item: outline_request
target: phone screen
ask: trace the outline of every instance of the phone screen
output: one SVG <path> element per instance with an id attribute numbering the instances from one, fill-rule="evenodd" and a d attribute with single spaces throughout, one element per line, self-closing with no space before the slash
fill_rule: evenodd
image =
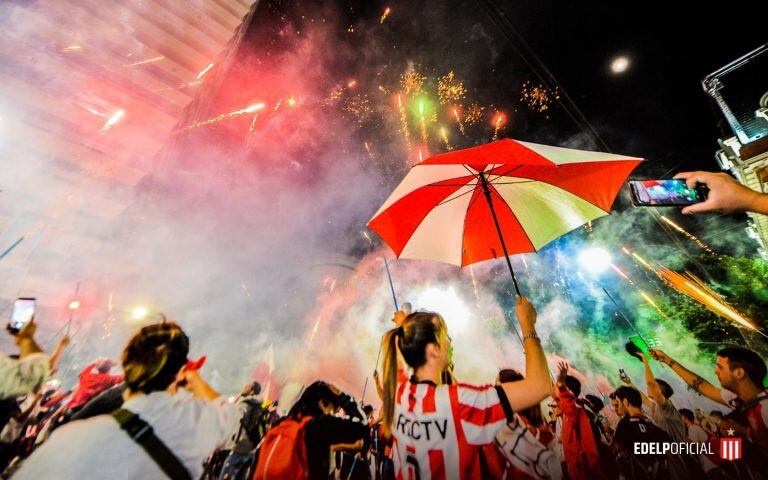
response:
<path id="1" fill-rule="evenodd" d="M 684 180 L 674 179 L 668 179 L 664 180 L 651 180 L 629 181 L 633 203 L 638 206 L 683 206 L 690 205 L 701 202 L 705 200 L 703 192 L 697 188 L 689 188 Z"/>
<path id="2" fill-rule="evenodd" d="M 11 330 L 17 332 L 21 330 L 26 324 L 30 322 L 35 312 L 35 298 L 19 298 L 14 302 L 10 326 Z"/>

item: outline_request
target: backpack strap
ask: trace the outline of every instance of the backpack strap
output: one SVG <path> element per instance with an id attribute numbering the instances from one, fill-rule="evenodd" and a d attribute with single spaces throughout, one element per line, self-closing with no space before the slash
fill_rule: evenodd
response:
<path id="1" fill-rule="evenodd" d="M 121 408 L 114 411 L 110 414 L 118 423 L 121 429 L 137 444 L 142 448 L 171 480 L 192 480 L 191 474 L 178 458 L 155 434 L 151 425 L 146 422 L 136 414 L 126 409 Z"/>

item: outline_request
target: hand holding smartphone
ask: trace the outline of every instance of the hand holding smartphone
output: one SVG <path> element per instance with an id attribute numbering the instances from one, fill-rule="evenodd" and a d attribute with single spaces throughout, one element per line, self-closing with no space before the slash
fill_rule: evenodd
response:
<path id="1" fill-rule="evenodd" d="M 704 202 L 707 197 L 707 188 L 703 185 L 698 185 L 693 188 L 689 188 L 684 180 L 680 179 L 659 179 L 655 180 L 634 180 L 628 182 L 632 202 L 634 206 L 653 206 L 657 207 L 670 206 L 686 206 Z"/>

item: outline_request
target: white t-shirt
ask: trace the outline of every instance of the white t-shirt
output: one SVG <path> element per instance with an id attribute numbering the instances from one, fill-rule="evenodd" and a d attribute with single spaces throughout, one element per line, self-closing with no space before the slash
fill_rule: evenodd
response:
<path id="1" fill-rule="evenodd" d="M 111 478 L 132 479 L 165 479 L 165 475 L 148 454 L 121 429 L 115 419 L 107 415 L 102 415 L 70 423 L 57 429 L 46 442 L 27 459 L 14 477 L 14 480 L 49 478 L 74 479 L 82 480 Z M 211 402 L 195 398 L 188 392 L 183 390 L 174 395 L 163 392 L 155 392 L 130 399 L 122 407 L 137 414 L 153 428 L 156 436 L 178 457 L 194 479 L 202 475 L 202 462 L 213 450 L 224 442 L 239 420 L 239 411 L 222 396 Z"/>
<path id="2" fill-rule="evenodd" d="M 33 391 L 42 385 L 50 373 L 50 360 L 49 356 L 43 353 L 36 353 L 27 356 L 20 360 L 5 356 L 0 356 L 0 400 L 10 398 L 17 397 Z"/>

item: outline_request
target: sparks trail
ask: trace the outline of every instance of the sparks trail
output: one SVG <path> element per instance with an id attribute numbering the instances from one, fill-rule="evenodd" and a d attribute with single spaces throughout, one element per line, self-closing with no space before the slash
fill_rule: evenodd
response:
<path id="1" fill-rule="evenodd" d="M 380 18 L 380 24 L 383 24 L 389 16 L 391 12 L 391 11 L 390 7 L 386 7 L 381 17 Z"/>
<path id="2" fill-rule="evenodd" d="M 156 62 L 165 59 L 165 56 L 160 56 L 156 57 L 144 60 L 129 64 L 125 64 L 122 66 L 127 68 Z"/>
<path id="3" fill-rule="evenodd" d="M 213 62 L 208 65 L 202 70 L 200 71 L 196 77 L 196 80 L 199 80 L 214 67 L 215 63 L 214 64 Z"/>
<path id="4" fill-rule="evenodd" d="M 108 119 L 101 129 L 102 133 L 108 130 L 122 120 L 125 115 L 125 111 L 123 109 L 119 109 L 114 113 Z"/>
<path id="5" fill-rule="evenodd" d="M 660 217 L 662 221 L 663 221 L 679 232 L 683 234 L 688 238 L 698 245 L 701 249 L 712 255 L 720 257 L 716 252 L 712 250 L 709 246 L 702 242 L 699 238 L 687 231 L 679 225 L 671 220 L 667 217 L 662 215 Z"/>
<path id="6" fill-rule="evenodd" d="M 452 109 L 452 114 L 456 121 L 460 131 L 462 135 L 465 135 L 465 131 L 464 126 L 462 122 L 458 107 L 454 106 Z"/>
<path id="7" fill-rule="evenodd" d="M 256 103 L 242 109 L 228 113 L 203 121 L 193 123 L 181 129 L 181 131 L 187 130 L 206 125 L 208 125 L 239 116 L 256 112 L 265 108 L 266 107 L 265 103 L 262 102 Z"/>
<path id="8" fill-rule="evenodd" d="M 764 336 L 767 336 L 741 313 L 729 304 L 702 280 L 688 270 L 681 274 L 660 265 L 654 266 L 635 253 L 623 247 L 623 251 L 638 260 L 643 266 L 657 275 L 663 282 L 676 291 L 696 301 L 712 312 L 740 326 L 756 332 Z"/>
<path id="9" fill-rule="evenodd" d="M 502 113 L 498 112 L 497 111 L 496 117 L 494 123 L 494 131 L 492 139 L 494 141 L 498 140 L 499 136 L 499 132 L 500 128 L 504 125 L 505 117 Z"/>

